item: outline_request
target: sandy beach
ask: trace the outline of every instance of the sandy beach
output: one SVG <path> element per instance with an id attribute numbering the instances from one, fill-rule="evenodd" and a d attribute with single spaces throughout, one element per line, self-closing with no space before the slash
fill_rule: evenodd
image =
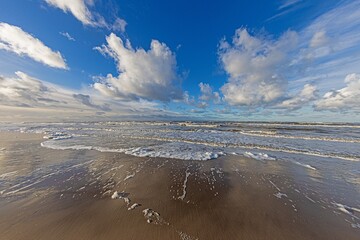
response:
<path id="1" fill-rule="evenodd" d="M 29 239 L 174 239 L 290 239 L 360 239 L 360 230 L 359 193 L 359 189 L 341 180 L 325 178 L 317 171 L 283 161 L 269 161 L 265 162 L 240 156 L 223 156 L 215 160 L 203 161 L 188 161 L 172 159 L 128 156 L 122 153 L 103 153 L 92 150 L 54 150 L 41 147 L 43 136 L 39 134 L 1 132 L 0 140 L 0 239 L 6 240 Z"/>

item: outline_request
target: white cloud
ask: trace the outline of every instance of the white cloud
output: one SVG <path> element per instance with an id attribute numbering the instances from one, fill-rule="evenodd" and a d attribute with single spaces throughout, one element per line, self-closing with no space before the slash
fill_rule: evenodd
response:
<path id="1" fill-rule="evenodd" d="M 315 108 L 318 110 L 342 111 L 352 110 L 358 112 L 360 111 L 360 74 L 354 74 L 350 74 L 346 76 L 345 81 L 346 86 L 338 90 L 328 91 L 330 92 L 325 93 L 323 97 L 315 103 Z"/>
<path id="2" fill-rule="evenodd" d="M 359 45 L 360 37 L 360 1 L 345 1 L 316 18 L 292 37 L 286 33 L 278 39 L 271 39 L 261 36 L 250 34 L 242 28 L 238 29 L 231 43 L 222 40 L 219 47 L 219 59 L 229 77 L 228 82 L 222 87 L 223 99 L 232 105 L 240 106 L 245 105 L 259 107 L 281 108 L 295 110 L 312 103 L 321 94 L 326 92 L 335 93 L 329 89 L 340 89 L 343 83 L 339 79 L 350 72 L 357 72 L 360 67 L 360 49 Z M 315 109 L 325 108 L 325 101 L 320 101 Z M 333 111 L 345 109 L 345 106 L 341 108 L 326 106 Z M 288 88 L 299 94 L 288 94 Z M 311 93 L 307 96 L 303 95 L 306 88 Z M 278 42 L 283 42 L 283 47 L 277 47 Z M 293 5 L 283 9 L 293 9 Z M 353 105 L 348 109 L 354 109 Z"/>
<path id="3" fill-rule="evenodd" d="M 292 31 L 285 32 L 279 39 L 275 40 L 260 36 L 253 36 L 244 28 L 238 28 L 234 36 L 232 43 L 221 41 L 219 49 L 219 57 L 224 69 L 229 76 L 228 82 L 221 88 L 225 101 L 232 105 L 264 106 L 273 103 L 283 97 L 287 88 L 287 81 L 283 75 L 283 71 L 287 66 L 289 62 L 289 54 L 296 47 L 298 40 L 298 35 Z"/>
<path id="4" fill-rule="evenodd" d="M 190 96 L 188 92 L 186 91 L 184 92 L 182 101 L 186 104 L 198 108 L 204 109 L 208 107 L 210 102 L 212 102 L 216 104 L 218 104 L 221 102 L 221 98 L 219 93 L 218 92 L 214 92 L 212 87 L 209 84 L 200 82 L 199 86 L 201 95 L 199 96 L 197 100 L 196 100 L 194 96 Z M 203 110 L 198 110 L 201 111 Z"/>
<path id="5" fill-rule="evenodd" d="M 94 88 L 107 96 L 131 100 L 137 99 L 158 100 L 162 101 L 179 100 L 183 98 L 183 94 L 181 88 L 181 80 L 177 73 L 177 64 L 175 55 L 166 45 L 156 40 L 151 41 L 150 49 L 147 51 L 141 48 L 133 49 L 129 41 L 123 42 L 121 38 L 112 33 L 106 38 L 107 44 L 95 49 L 112 57 L 116 61 L 119 74 L 116 78 L 110 74 L 100 82 L 93 84 Z"/>
<path id="6" fill-rule="evenodd" d="M 37 99 L 42 98 L 44 94 L 48 91 L 48 88 L 38 80 L 27 75 L 21 72 L 16 72 L 17 78 L 10 78 L 0 77 L 0 99 L 2 104 L 6 103 L 11 105 L 22 106 L 32 106 L 38 102 Z"/>
<path id="7" fill-rule="evenodd" d="M 124 19 L 118 18 L 116 18 L 116 19 L 113 25 L 112 24 L 112 28 L 114 31 L 123 32 L 121 33 L 125 32 L 127 24 L 127 23 Z"/>
<path id="8" fill-rule="evenodd" d="M 185 91 L 183 94 L 183 102 L 186 104 L 190 105 L 194 105 L 195 103 L 196 102 L 194 97 L 190 95 L 188 91 Z"/>
<path id="9" fill-rule="evenodd" d="M 192 109 L 191 108 L 190 113 L 194 113 L 199 114 L 207 112 L 206 111 L 202 109 Z"/>
<path id="10" fill-rule="evenodd" d="M 301 108 L 306 104 L 316 99 L 318 90 L 317 90 L 316 86 L 309 84 L 305 84 L 303 89 L 297 94 L 285 100 L 275 107 L 282 108 L 284 108 L 290 110 L 296 110 Z"/>
<path id="11" fill-rule="evenodd" d="M 98 105 L 93 103 L 90 96 L 89 95 L 81 94 L 73 94 L 74 99 L 78 101 L 86 106 L 104 111 L 111 111 L 111 107 L 110 109 L 109 104 Z"/>
<path id="12" fill-rule="evenodd" d="M 65 37 L 70 41 L 76 41 L 75 38 L 74 38 L 67 32 L 60 32 L 59 34 Z"/>
<path id="13" fill-rule="evenodd" d="M 70 12 L 71 14 L 85 25 L 96 26 L 103 26 L 104 22 L 102 18 L 96 20 L 94 16 L 89 9 L 87 5 L 91 4 L 92 2 L 93 1 L 79 0 L 45 0 L 48 4 L 54 7 L 56 7 L 64 11 L 65 13 Z"/>
<path id="14" fill-rule="evenodd" d="M 285 0 L 278 8 L 279 10 L 290 7 L 296 4 L 297 4 L 303 0 Z"/>
<path id="15" fill-rule="evenodd" d="M 345 1 L 316 18 L 307 26 L 299 32 L 299 49 L 294 56 L 291 64 L 295 73 L 290 80 L 291 88 L 301 88 L 307 82 L 315 83 L 321 93 L 325 93 L 332 89 L 339 89 L 343 84 L 342 78 L 349 73 L 356 72 L 360 69 L 360 48 L 359 44 L 360 38 L 360 1 Z"/>
<path id="16" fill-rule="evenodd" d="M 201 101 L 199 102 L 195 105 L 196 107 L 204 109 L 208 107 L 209 104 L 208 103 L 204 101 Z"/>
<path id="17" fill-rule="evenodd" d="M 94 0 L 43 0 L 48 4 L 53 7 L 60 9 L 66 13 L 70 13 L 84 25 L 88 26 L 97 27 L 102 27 L 111 30 L 115 31 L 124 32 L 127 25 L 127 23 L 124 19 L 116 18 L 113 24 L 108 24 L 105 18 L 96 12 L 89 10 L 94 4 Z"/>
<path id="18" fill-rule="evenodd" d="M 300 35 L 302 36 L 302 43 L 306 43 L 310 40 L 310 47 L 331 47 L 334 54 L 353 47 L 357 47 L 360 40 L 360 1 L 348 1 L 319 16 L 305 28 L 301 31 Z"/>
<path id="19" fill-rule="evenodd" d="M 144 100 L 136 101 L 125 101 L 127 102 L 109 100 L 100 95 L 95 91 L 91 89 L 72 90 L 37 79 L 22 72 L 16 72 L 14 77 L 8 77 L 0 76 L 0 120 L 7 119 L 13 121 L 16 115 L 23 119 L 45 119 L 49 118 L 57 120 L 65 118 L 72 119 L 80 118 L 86 116 L 109 118 L 119 117 L 124 118 L 129 117 L 130 119 L 135 117 L 176 116 L 176 113 L 161 109 L 158 104 Z"/>
<path id="20" fill-rule="evenodd" d="M 21 56 L 25 55 L 35 60 L 51 67 L 64 69 L 68 69 L 64 59 L 59 51 L 55 52 L 38 39 L 34 37 L 28 33 L 24 31 L 19 27 L 7 24 L 8 23 L 0 23 L 0 48 L 17 54 Z"/>
<path id="21" fill-rule="evenodd" d="M 218 103 L 220 103 L 221 99 L 219 94 L 218 92 L 214 92 L 212 88 L 209 84 L 200 82 L 202 83 L 199 84 L 201 95 L 199 98 L 200 100 L 207 101 L 212 101 L 217 104 Z"/>
<path id="22" fill-rule="evenodd" d="M 323 30 L 322 30 L 315 32 L 315 33 L 310 41 L 310 47 L 315 48 L 323 46 L 329 41 L 325 31 Z"/>
<path id="23" fill-rule="evenodd" d="M 290 13 L 300 9 L 301 8 L 305 6 L 305 4 L 299 4 L 303 1 L 301 0 L 284 0 L 286 1 L 282 1 L 281 5 L 278 8 L 278 13 L 265 20 L 268 21 L 269 21 L 277 19 Z"/>

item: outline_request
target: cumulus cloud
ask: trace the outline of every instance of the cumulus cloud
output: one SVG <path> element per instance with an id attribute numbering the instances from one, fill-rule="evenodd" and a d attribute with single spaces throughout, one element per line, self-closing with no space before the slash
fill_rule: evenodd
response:
<path id="1" fill-rule="evenodd" d="M 207 102 L 203 101 L 199 101 L 195 106 L 199 108 L 200 108 L 204 109 L 208 107 L 209 104 Z"/>
<path id="2" fill-rule="evenodd" d="M 346 76 L 344 81 L 346 85 L 345 87 L 338 90 L 329 91 L 324 94 L 322 98 L 315 103 L 315 108 L 318 110 L 341 111 L 345 111 L 352 110 L 358 112 L 360 111 L 360 74 L 353 73 Z"/>
<path id="3" fill-rule="evenodd" d="M 119 75 L 115 77 L 109 74 L 101 81 L 94 84 L 93 87 L 104 95 L 117 98 L 130 100 L 139 99 L 167 101 L 183 99 L 183 94 L 181 88 L 181 80 L 177 73 L 177 67 L 176 56 L 165 44 L 152 39 L 149 51 L 142 48 L 133 49 L 128 39 L 124 44 L 122 39 L 112 33 L 106 38 L 107 44 L 94 48 L 103 54 L 111 56 L 116 62 Z"/>
<path id="4" fill-rule="evenodd" d="M 68 69 L 64 59 L 59 51 L 55 52 L 38 39 L 34 37 L 28 33 L 24 31 L 19 27 L 15 26 L 6 23 L 0 22 L 0 49 L 12 52 L 16 54 L 21 56 L 26 55 L 34 60 L 44 64 L 51 67 L 63 69 Z"/>
<path id="5" fill-rule="evenodd" d="M 196 99 L 195 97 L 190 95 L 188 91 L 183 92 L 183 97 L 182 102 L 186 104 L 197 108 L 204 109 L 208 107 L 211 101 L 212 102 L 218 105 L 221 101 L 221 98 L 219 93 L 218 92 L 214 92 L 212 87 L 209 84 L 200 82 L 199 86 L 201 95 Z M 201 111 L 203 110 L 198 110 Z"/>
<path id="6" fill-rule="evenodd" d="M 74 38 L 67 32 L 60 32 L 59 34 L 65 37 L 70 41 L 76 41 L 75 38 Z"/>
<path id="7" fill-rule="evenodd" d="M 283 108 L 291 110 L 295 110 L 299 109 L 310 102 L 316 99 L 317 97 L 318 90 L 317 90 L 316 86 L 309 84 L 305 84 L 302 90 L 297 94 L 285 100 L 278 105 L 276 106 L 279 108 Z"/>
<path id="8" fill-rule="evenodd" d="M 253 36 L 244 28 L 239 28 L 236 31 L 231 44 L 224 40 L 220 43 L 219 52 L 219 58 L 222 65 L 229 77 L 227 82 L 221 89 L 225 101 L 232 105 L 262 106 L 274 103 L 284 96 L 287 88 L 287 81 L 283 75 L 283 72 L 286 68 L 289 62 L 289 54 L 296 47 L 298 40 L 298 36 L 296 32 L 292 31 L 288 31 L 275 40 L 267 38 L 264 36 Z"/>
<path id="9" fill-rule="evenodd" d="M 115 101 L 107 99 L 93 90 L 87 88 L 79 90 L 67 89 L 32 77 L 22 72 L 16 72 L 14 77 L 8 77 L 0 76 L 0 120 L 7 119 L 13 121 L 15 114 L 24 119 L 41 119 L 50 118 L 58 120 L 63 118 L 74 119 L 86 116 L 98 116 L 110 118 L 118 117 L 123 118 L 145 117 L 164 116 L 176 116 L 177 114 L 170 111 L 164 110 L 159 107 L 159 104 L 143 100 L 137 101 Z"/>
<path id="10" fill-rule="evenodd" d="M 190 95 L 188 91 L 185 91 L 183 94 L 183 99 L 182 99 L 185 104 L 191 105 L 195 104 L 196 101 L 194 97 Z"/>
<path id="11" fill-rule="evenodd" d="M 202 83 L 199 84 L 201 95 L 199 98 L 200 100 L 207 101 L 212 101 L 215 103 L 220 103 L 221 100 L 219 92 L 214 92 L 212 88 L 209 84 L 200 82 Z"/>
<path id="12" fill-rule="evenodd" d="M 85 25 L 96 26 L 104 26 L 105 24 L 104 20 L 101 16 L 99 19 L 95 19 L 95 17 L 91 12 L 87 6 L 92 4 L 92 1 L 84 0 L 45 0 L 47 4 L 60 9 L 64 11 L 65 13 L 70 12 L 71 14 Z"/>

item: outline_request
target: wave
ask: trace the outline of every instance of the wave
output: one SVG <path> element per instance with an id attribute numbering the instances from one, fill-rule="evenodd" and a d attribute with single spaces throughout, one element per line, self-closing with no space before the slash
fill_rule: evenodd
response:
<path id="1" fill-rule="evenodd" d="M 265 160 L 271 160 L 273 161 L 277 159 L 273 157 L 272 157 L 267 154 L 263 153 L 258 153 L 246 152 L 245 151 L 244 156 L 258 160 L 262 161 Z"/>
<path id="2" fill-rule="evenodd" d="M 307 140 L 326 141 L 336 142 L 353 143 L 360 143 L 360 139 L 350 139 L 340 138 L 322 137 L 302 136 L 295 136 L 287 135 L 277 134 L 273 132 L 264 134 L 263 131 L 257 131 L 260 133 L 254 132 L 250 132 L 252 131 L 247 132 L 243 131 L 239 131 L 240 134 L 251 136 L 255 136 L 271 138 L 277 138 L 296 139 Z"/>
<path id="3" fill-rule="evenodd" d="M 268 131 L 264 130 L 250 131 L 236 130 L 230 129 L 232 130 L 218 130 L 196 129 L 188 129 L 186 130 L 177 130 L 177 132 L 219 132 L 217 133 L 226 132 L 235 132 L 243 135 L 260 137 L 271 138 L 297 139 L 301 140 L 322 141 L 336 142 L 351 143 L 360 143 L 360 139 L 342 138 L 327 137 L 307 136 L 295 136 L 282 134 L 278 134 L 277 131 L 273 130 Z M 159 131 L 166 132 L 175 132 L 172 130 L 160 130 L 159 128 Z"/>
<path id="4" fill-rule="evenodd" d="M 218 143 L 201 141 L 197 141 L 181 139 L 169 138 L 147 137 L 142 137 L 130 136 L 131 138 L 138 139 L 155 140 L 159 141 L 176 142 L 182 142 L 186 143 L 202 145 L 215 147 L 230 148 L 240 148 L 255 149 L 268 151 L 279 152 L 308 155 L 327 158 L 334 158 L 351 161 L 360 161 L 360 159 L 358 156 L 344 155 L 331 154 L 323 153 L 315 151 L 308 151 L 296 149 L 282 148 L 272 147 L 253 144 L 244 144 L 236 143 L 238 144 L 230 143 Z"/>
<path id="5" fill-rule="evenodd" d="M 123 148 L 111 148 L 95 146 L 83 145 L 62 146 L 55 141 L 51 140 L 40 143 L 42 147 L 59 150 L 95 150 L 101 152 L 126 153 L 125 154 L 141 157 L 158 157 L 175 159 L 188 160 L 197 160 L 202 161 L 214 159 L 226 154 L 221 151 L 214 151 L 210 149 L 197 148 L 192 146 L 185 146 L 182 144 L 163 144 L 149 147 Z"/>

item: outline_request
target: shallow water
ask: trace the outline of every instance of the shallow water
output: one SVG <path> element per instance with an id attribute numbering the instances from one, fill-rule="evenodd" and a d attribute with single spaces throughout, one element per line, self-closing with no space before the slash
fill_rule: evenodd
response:
<path id="1" fill-rule="evenodd" d="M 287 160 L 311 169 L 326 167 L 329 161 L 337 167 L 343 166 L 350 175 L 358 175 L 360 170 L 358 162 L 360 161 L 360 124 L 335 124 L 273 123 L 260 123 L 250 122 L 246 123 L 222 122 L 211 123 L 207 122 L 198 122 L 194 123 L 184 122 L 90 122 L 88 123 L 55 123 L 51 124 L 31 123 L 1 125 L 0 130 L 18 131 L 32 133 L 43 133 L 48 140 L 44 140 L 41 146 L 54 149 L 92 149 L 104 152 L 122 152 L 128 154 L 145 157 L 163 157 L 187 160 L 205 160 L 214 159 L 228 154 L 249 156 L 262 161 L 271 160 Z"/>
<path id="2" fill-rule="evenodd" d="M 261 161 L 287 161 L 310 170 L 324 172 L 326 176 L 331 174 L 333 178 L 344 179 L 360 188 L 360 124 L 294 123 L 222 122 L 77 122 L 75 123 L 39 123 L 3 124 L 0 130 L 17 131 L 32 133 L 44 133 L 46 138 L 40 145 L 44 147 L 54 149 L 90 149 L 102 152 L 119 152 L 142 157 L 162 157 L 187 160 L 206 160 L 215 159 L 224 155 L 241 155 Z"/>

